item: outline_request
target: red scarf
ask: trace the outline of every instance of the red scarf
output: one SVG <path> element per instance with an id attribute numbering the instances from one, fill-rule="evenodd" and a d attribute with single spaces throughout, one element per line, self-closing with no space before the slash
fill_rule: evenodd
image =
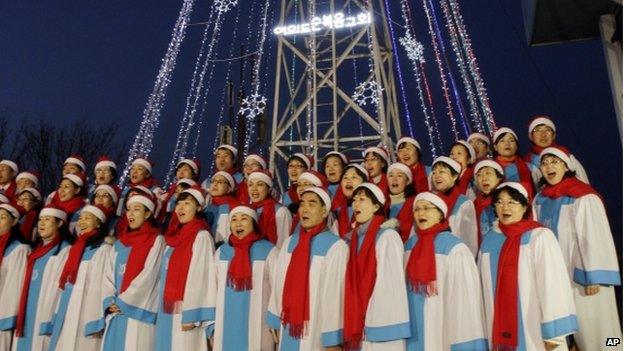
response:
<path id="1" fill-rule="evenodd" d="M 469 165 L 463 172 L 459 179 L 459 183 L 458 186 L 462 194 L 466 194 L 474 175 L 473 173 L 474 167 L 474 165 Z"/>
<path id="2" fill-rule="evenodd" d="M 234 249 L 234 255 L 229 265 L 227 275 L 227 285 L 236 291 L 252 290 L 252 268 L 250 254 L 251 246 L 257 241 L 261 239 L 260 234 L 253 232 L 241 239 L 232 234 L 229 237 L 229 243 Z"/>
<path id="3" fill-rule="evenodd" d="M 410 167 L 412 174 L 412 183 L 414 187 L 416 194 L 427 191 L 429 191 L 429 185 L 425 167 L 422 163 L 419 162 L 414 165 Z"/>
<path id="4" fill-rule="evenodd" d="M 178 225 L 177 230 L 174 234 L 165 236 L 166 244 L 173 248 L 169 261 L 165 283 L 163 297 L 163 308 L 164 312 L 169 314 L 181 312 L 181 302 L 183 301 L 188 274 L 193 253 L 192 248 L 193 244 L 198 233 L 203 230 L 208 230 L 208 225 L 202 220 L 198 218 L 194 218 L 189 223 Z"/>
<path id="5" fill-rule="evenodd" d="M 143 186 L 151 190 L 154 186 L 157 186 L 157 183 L 155 179 L 151 176 L 149 176 L 149 177 L 143 180 L 142 182 L 137 184 L 130 182 L 131 187 L 138 186 Z"/>
<path id="6" fill-rule="evenodd" d="M 268 240 L 274 244 L 278 243 L 277 242 L 277 232 L 276 223 L 275 208 L 277 201 L 270 197 L 269 197 L 261 201 L 252 203 L 249 205 L 257 211 L 260 208 L 262 208 L 262 212 L 258 220 L 258 225 L 262 233 Z"/>
<path id="7" fill-rule="evenodd" d="M 384 173 L 382 173 L 378 182 L 375 182 L 373 179 L 373 183 L 379 187 L 387 198 L 388 198 L 389 191 L 389 187 L 387 177 L 388 176 Z"/>
<path id="8" fill-rule="evenodd" d="M 516 169 L 518 170 L 519 182 L 523 184 L 529 193 L 529 196 L 531 199 L 534 193 L 534 187 L 531 172 L 527 164 L 521 157 L 515 156 L 510 160 L 502 157 L 498 155 L 495 160 L 497 162 L 505 169 L 512 164 L 516 164 Z"/>
<path id="9" fill-rule="evenodd" d="M 412 209 L 415 195 L 411 197 L 406 199 L 403 205 L 398 213 L 396 218 L 399 223 L 398 231 L 404 244 L 408 239 L 414 222 L 413 211 Z"/>
<path id="10" fill-rule="evenodd" d="M 458 186 L 453 186 L 452 188 L 443 193 L 442 192 L 438 192 L 436 191 L 435 193 L 444 200 L 446 204 L 448 209 L 448 213 L 447 218 L 451 215 L 455 205 L 458 199 L 462 194 Z"/>
<path id="11" fill-rule="evenodd" d="M 549 198 L 554 199 L 564 196 L 575 198 L 578 198 L 590 194 L 594 194 L 600 197 L 600 196 L 593 187 L 583 182 L 575 177 L 569 177 L 564 179 L 556 185 L 547 185 L 542 189 L 541 194 Z"/>
<path id="12" fill-rule="evenodd" d="M 247 182 L 244 181 L 239 184 L 238 184 L 236 192 L 236 197 L 240 203 L 245 204 L 250 204 L 251 200 L 248 191 L 248 186 Z"/>
<path id="13" fill-rule="evenodd" d="M 16 183 L 15 181 L 11 181 L 9 184 L 9 187 L 5 190 L 3 191 L 4 195 L 8 197 L 10 199 L 14 199 L 16 191 L 17 190 Z"/>
<path id="14" fill-rule="evenodd" d="M 22 222 L 20 225 L 20 232 L 22 233 L 23 237 L 30 241 L 34 240 L 33 239 L 33 229 L 38 218 L 38 211 L 33 209 L 29 211 L 22 216 Z"/>
<path id="15" fill-rule="evenodd" d="M 306 327 L 309 320 L 309 276 L 311 249 L 311 242 L 313 237 L 327 229 L 327 223 L 324 221 L 316 226 L 308 229 L 301 228 L 298 242 L 292 253 L 291 258 L 286 274 L 282 295 L 282 308 L 281 319 L 284 327 L 288 327 L 290 336 L 297 339 L 301 339 L 306 333 Z"/>
<path id="16" fill-rule="evenodd" d="M 532 144 L 531 147 L 531 151 L 525 155 L 524 160 L 529 163 L 532 163 L 532 156 L 534 155 L 539 156 L 541 153 L 545 148 Z M 568 149 L 560 145 L 554 144 L 554 143 L 549 146 L 550 147 L 555 147 L 565 151 L 565 152 L 569 154 L 569 153 Z"/>
<path id="17" fill-rule="evenodd" d="M 126 225 L 122 231 L 118 232 L 118 237 L 122 244 L 127 247 L 130 247 L 130 251 L 126 265 L 121 287 L 119 293 L 123 293 L 130 285 L 135 278 L 143 271 L 147 257 L 156 239 L 159 230 L 151 225 L 149 222 L 144 222 L 141 226 L 135 230 L 132 230 Z"/>
<path id="18" fill-rule="evenodd" d="M 543 226 L 537 222 L 529 220 L 522 220 L 514 224 L 506 225 L 499 222 L 499 227 L 506 237 L 499 256 L 497 278 L 494 303 L 494 315 L 492 337 L 493 350 L 512 350 L 516 348 L 518 344 L 518 267 L 521 239 L 523 233 Z"/>
<path id="19" fill-rule="evenodd" d="M 428 297 L 437 295 L 437 273 L 435 255 L 435 247 L 434 243 L 435 239 L 439 233 L 449 230 L 449 225 L 446 219 L 441 222 L 427 229 L 423 230 L 416 228 L 418 239 L 410 254 L 406 267 L 407 282 L 410 290 L 417 294 L 423 294 Z"/>
<path id="20" fill-rule="evenodd" d="M 69 200 L 65 201 L 61 201 L 58 191 L 56 191 L 51 201 L 51 206 L 61 209 L 67 213 L 68 220 L 71 220 L 71 215 L 81 208 L 85 205 L 85 198 L 82 196 L 76 196 Z"/>
<path id="21" fill-rule="evenodd" d="M 338 224 L 338 229 L 339 235 L 343 238 L 350 231 L 351 227 L 351 220 L 349 217 L 349 210 L 348 200 L 341 187 L 339 186 L 337 190 L 336 194 L 332 201 L 332 210 L 336 212 Z"/>
<path id="22" fill-rule="evenodd" d="M 5 250 L 8 245 L 10 234 L 11 236 L 11 232 L 10 230 L 0 235 L 0 268 L 2 263 L 2 262 Z"/>
<path id="23" fill-rule="evenodd" d="M 294 233 L 300 221 L 300 218 L 298 213 L 295 213 L 292 217 L 290 232 L 290 234 Z"/>
<path id="24" fill-rule="evenodd" d="M 375 215 L 370 221 L 360 249 L 358 253 L 358 232 L 360 225 L 356 226 L 353 230 L 351 235 L 349 259 L 347 264 L 345 284 L 344 333 L 344 346 L 346 350 L 360 350 L 364 326 L 368 304 L 373 291 L 377 275 L 376 269 L 377 267 L 375 241 L 377 233 L 381 225 L 385 220 L 383 216 Z"/>
<path id="25" fill-rule="evenodd" d="M 292 203 L 297 204 L 298 204 L 300 200 L 296 188 L 297 190 L 297 187 L 296 182 L 295 184 L 291 184 L 288 189 L 287 192 Z"/>
<path id="26" fill-rule="evenodd" d="M 228 195 L 221 196 L 215 197 L 212 198 L 212 205 L 216 206 L 220 206 L 226 204 L 228 205 L 229 210 L 230 210 L 239 205 L 240 205 L 240 202 L 233 196 L 228 194 Z"/>
<path id="27" fill-rule="evenodd" d="M 99 233 L 99 229 L 96 229 L 79 235 L 74 243 L 71 247 L 59 280 L 59 289 L 64 290 L 66 283 L 75 284 L 80 264 L 88 239 Z"/>
<path id="28" fill-rule="evenodd" d="M 478 192 L 477 196 L 474 201 L 477 222 L 478 234 L 477 232 L 478 243 L 478 247 L 480 247 L 481 240 L 482 236 L 481 229 L 481 216 L 484 211 L 487 207 L 491 206 L 492 202 L 491 195 L 487 195 L 481 192 Z"/>
<path id="29" fill-rule="evenodd" d="M 20 300 L 15 331 L 15 335 L 22 338 L 24 329 L 26 314 L 26 309 L 28 301 L 28 296 L 34 265 L 38 259 L 44 256 L 58 245 L 61 243 L 61 236 L 57 233 L 53 239 L 47 244 L 42 245 L 32 251 L 28 256 L 26 269 L 24 279 L 22 285 Z"/>

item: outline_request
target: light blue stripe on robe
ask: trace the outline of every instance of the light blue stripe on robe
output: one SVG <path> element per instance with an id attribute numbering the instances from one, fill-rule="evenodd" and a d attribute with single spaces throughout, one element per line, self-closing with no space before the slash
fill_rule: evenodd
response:
<path id="1" fill-rule="evenodd" d="M 335 183 L 333 184 L 329 184 L 328 187 L 328 191 L 331 198 L 332 198 L 335 196 L 340 185 L 340 183 Z"/>
<path id="2" fill-rule="evenodd" d="M 482 212 L 479 219 L 480 225 L 480 231 L 479 235 L 481 236 L 481 240 L 483 240 L 483 236 L 489 232 L 492 228 L 492 226 L 494 222 L 497 218 L 493 209 L 492 206 L 487 206 Z"/>
<path id="3" fill-rule="evenodd" d="M 217 206 L 211 205 L 207 205 L 204 211 L 207 221 L 210 226 L 210 232 L 214 238 L 216 234 L 217 229 L 218 221 L 221 215 L 229 213 L 229 205 L 224 203 L 223 205 Z"/>

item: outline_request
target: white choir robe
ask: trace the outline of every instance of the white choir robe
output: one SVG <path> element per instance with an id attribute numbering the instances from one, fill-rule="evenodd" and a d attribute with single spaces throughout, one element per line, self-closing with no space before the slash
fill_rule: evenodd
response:
<path id="1" fill-rule="evenodd" d="M 106 351 L 137 350 L 151 350 L 154 346 L 156 314 L 159 301 L 158 294 L 159 270 L 163 255 L 164 243 L 164 238 L 158 234 L 146 259 L 143 270 L 135 277 L 125 291 L 120 293 L 126 266 L 131 249 L 118 240 L 114 244 L 105 270 L 102 288 L 102 307 L 105 312 L 113 303 L 120 308 L 121 313 L 107 315 L 106 318 L 90 324 L 90 331 L 97 332 L 105 329 L 102 345 L 102 350 Z"/>
<path id="2" fill-rule="evenodd" d="M 14 335 L 12 346 L 12 351 L 45 351 L 48 349 L 51 331 L 51 322 L 58 300 L 61 291 L 58 282 L 60 278 L 60 266 L 62 268 L 66 260 L 71 245 L 64 241 L 60 243 L 60 251 L 57 246 L 51 250 L 45 255 L 37 260 L 34 265 L 28 293 L 28 302 L 26 308 L 26 317 L 24 326 L 23 337 L 17 337 Z M 20 290 L 22 282 L 16 282 Z"/>
<path id="3" fill-rule="evenodd" d="M 588 350 L 603 344 L 607 337 L 622 337 L 614 290 L 613 286 L 621 284 L 618 260 L 611 231 L 603 203 L 597 195 L 589 194 L 579 198 L 563 197 L 552 199 L 539 194 L 534 201 L 534 209 L 540 222 L 552 229 L 556 235 L 564 257 L 572 284 L 579 323 L 579 332 L 573 337 L 582 350 Z M 599 293 L 591 296 L 586 295 L 584 289 L 586 285 L 600 285 Z"/>
<path id="4" fill-rule="evenodd" d="M 474 204 L 466 195 L 460 195 L 457 200 L 448 218 L 449 225 L 452 233 L 460 238 L 468 247 L 476 259 L 476 257 L 478 250 L 478 230 L 476 214 Z"/>
<path id="5" fill-rule="evenodd" d="M 436 271 L 436 282 L 438 294 L 430 297 L 408 290 L 409 307 L 411 328 L 411 336 L 407 341 L 407 351 L 439 350 L 488 350 L 488 343 L 485 334 L 485 321 L 483 307 L 483 301 L 479 273 L 472 254 L 466 245 L 452 233 L 447 231 L 439 233 L 434 240 Z M 411 253 L 418 241 L 418 235 L 413 235 L 405 244 L 404 262 L 406 266 Z"/>
<path id="6" fill-rule="evenodd" d="M 236 291 L 227 285 L 227 276 L 229 265 L 234 256 L 234 248 L 227 242 L 218 248 L 215 254 L 215 269 L 211 271 L 211 282 L 209 286 L 210 305 L 215 307 L 215 324 L 208 328 L 207 335 L 214 335 L 213 347 L 214 351 L 229 350 L 245 350 L 254 351 L 273 350 L 275 346 L 269 327 L 264 321 L 266 316 L 277 257 L 279 250 L 266 240 L 259 240 L 250 247 L 250 257 L 252 264 L 252 289 L 245 291 Z"/>
<path id="7" fill-rule="evenodd" d="M 270 328 L 280 330 L 280 337 L 279 350 L 284 351 L 298 350 L 303 351 L 313 351 L 320 350 L 324 347 L 339 345 L 343 342 L 344 281 L 349 252 L 346 243 L 335 234 L 327 230 L 312 237 L 311 244 L 309 275 L 309 319 L 307 323 L 307 334 L 300 339 L 296 339 L 290 336 L 288 329 L 283 327 L 280 318 L 282 311 L 282 297 L 286 275 L 292 253 L 299 241 L 299 232 L 297 231 L 287 238 L 279 252 L 266 321 Z"/>
<path id="8" fill-rule="evenodd" d="M 210 231 L 213 235 L 214 243 L 219 244 L 226 242 L 230 234 L 230 230 L 229 215 L 230 209 L 228 204 L 224 204 L 219 206 L 209 204 L 205 207 L 204 212 L 206 216 L 208 224 L 210 225 Z"/>
<path id="9" fill-rule="evenodd" d="M 15 240 L 6 247 L 0 268 L 0 350 L 10 350 L 19 307 L 21 284 L 23 281 L 26 268 L 28 255 L 31 251 L 30 247 Z"/>
<path id="10" fill-rule="evenodd" d="M 49 350 L 69 351 L 73 350 L 78 351 L 100 350 L 102 337 L 98 333 L 103 330 L 98 325 L 105 315 L 101 307 L 102 285 L 104 271 L 110 257 L 111 245 L 104 242 L 97 247 L 86 247 L 82 257 L 75 284 L 66 283 L 65 288 L 61 293 L 59 303 L 52 320 L 52 333 L 50 341 Z M 60 267 L 62 273 L 63 267 Z"/>
<path id="11" fill-rule="evenodd" d="M 279 204 L 275 204 L 275 215 L 276 227 L 277 241 L 275 245 L 279 250 L 281 248 L 284 241 L 290 234 L 290 229 L 292 221 L 292 216 L 288 208 Z M 258 217 L 262 214 L 263 208 L 260 208 L 255 211 L 258 213 Z"/>
<path id="12" fill-rule="evenodd" d="M 208 231 L 202 229 L 196 236 L 192 249 L 192 256 L 189 267 L 183 300 L 181 306 L 181 313 L 168 314 L 163 311 L 162 302 L 169 262 L 172 252 L 172 247 L 166 246 L 163 259 L 161 263 L 158 302 L 159 306 L 156 321 L 156 337 L 154 350 L 158 351 L 179 350 L 191 350 L 198 351 L 207 350 L 207 343 L 205 329 L 215 318 L 215 307 L 210 305 L 208 293 L 210 289 L 210 275 L 214 268 L 214 243 Z M 193 323 L 197 326 L 190 331 L 182 331 L 182 324 Z"/>
<path id="13" fill-rule="evenodd" d="M 393 229 L 380 228 L 376 234 L 375 242 L 376 258 L 377 265 L 376 270 L 376 279 L 366 312 L 364 327 L 364 338 L 362 342 L 362 351 L 400 351 L 406 349 L 406 339 L 411 336 L 408 306 L 407 291 L 403 269 L 403 243 L 398 233 Z M 358 242 L 358 250 L 363 243 L 367 226 L 363 226 L 359 229 Z"/>
<path id="14" fill-rule="evenodd" d="M 552 232 L 548 229 L 543 227 L 522 233 L 518 264 L 518 298 L 519 302 L 518 321 L 518 351 L 529 350 L 544 350 L 544 340 L 555 341 L 560 344 L 557 350 L 567 350 L 564 337 L 577 331 L 578 326 L 570 282 L 567 273 L 562 253 Z M 505 235 L 499 232 L 498 226 L 496 222 L 494 228 L 484 237 L 479 254 L 479 262 L 485 306 L 488 336 L 490 336 L 490 348 L 494 314 L 494 307 L 498 270 L 498 263 L 502 247 L 506 239 Z"/>

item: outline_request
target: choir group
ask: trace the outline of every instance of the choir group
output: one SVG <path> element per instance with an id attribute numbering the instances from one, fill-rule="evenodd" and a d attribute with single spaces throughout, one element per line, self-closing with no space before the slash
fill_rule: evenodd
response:
<path id="1" fill-rule="evenodd" d="M 616 250 L 601 196 L 591 187 L 581 163 L 565 148 L 555 143 L 556 125 L 545 115 L 532 118 L 527 132 L 532 143 L 530 153 L 520 157 L 518 135 L 509 128 L 499 128 L 491 138 L 478 132 L 454 143 L 446 156 L 437 157 L 430 167 L 422 164 L 420 143 L 409 137 L 398 139 L 394 156 L 382 146 L 369 147 L 362 153 L 363 163 L 351 163 L 343 153 L 334 151 L 325 154 L 317 172 L 314 159 L 302 153 L 292 154 L 286 163 L 290 187 L 280 195 L 264 157 L 251 153 L 238 165 L 236 147 L 220 144 L 214 155 L 216 172 L 200 183 L 200 162 L 184 158 L 177 166 L 175 183 L 165 191 L 157 185 L 149 159 L 133 160 L 128 187 L 117 188 L 117 165 L 104 156 L 95 164 L 92 184 L 87 179 L 87 166 L 78 154 L 66 158 L 58 188 L 45 198 L 38 188 L 38 173 L 19 170 L 15 161 L 0 161 L 0 351 L 185 350 L 568 350 L 573 344 L 576 350 L 601 350 L 607 337 L 622 337 L 613 287 L 621 283 Z"/>

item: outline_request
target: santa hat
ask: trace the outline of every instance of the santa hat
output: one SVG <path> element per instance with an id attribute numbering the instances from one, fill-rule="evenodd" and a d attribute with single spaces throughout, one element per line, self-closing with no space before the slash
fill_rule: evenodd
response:
<path id="1" fill-rule="evenodd" d="M 256 211 L 252 208 L 248 206 L 244 205 L 240 205 L 235 207 L 229 212 L 228 218 L 231 223 L 233 216 L 239 213 L 246 215 L 250 217 L 256 222 L 258 221 L 258 216 Z"/>
<path id="2" fill-rule="evenodd" d="M 181 184 L 185 184 L 189 186 L 190 187 L 196 186 L 197 184 L 198 183 L 193 180 L 188 178 L 185 178 L 181 179 L 176 182 L 176 186 Z"/>
<path id="3" fill-rule="evenodd" d="M 77 154 L 73 154 L 64 160 L 64 165 L 70 163 L 74 164 L 78 166 L 82 169 L 83 172 L 86 171 L 86 165 L 83 158 L 79 155 Z"/>
<path id="4" fill-rule="evenodd" d="M 103 155 L 98 158 L 98 159 L 95 165 L 94 170 L 96 170 L 102 167 L 108 167 L 112 169 L 117 170 L 117 166 L 116 165 L 108 156 L 104 155 Z"/>
<path id="5" fill-rule="evenodd" d="M 321 173 L 317 171 L 312 170 L 308 170 L 308 171 L 303 172 L 299 177 L 297 181 L 300 182 L 303 180 L 306 180 L 311 183 L 315 186 L 320 187 L 327 187 L 327 178 Z"/>
<path id="6" fill-rule="evenodd" d="M 215 155 L 218 150 L 223 149 L 230 151 L 232 153 L 234 158 L 236 158 L 238 154 L 238 149 L 235 147 L 231 145 L 227 144 L 220 144 L 215 150 Z"/>
<path id="7" fill-rule="evenodd" d="M 486 167 L 490 167 L 494 169 L 499 173 L 503 175 L 504 175 L 504 171 L 501 165 L 497 162 L 493 160 L 487 159 L 479 162 L 475 165 L 473 175 L 476 177 L 477 174 L 481 169 Z"/>
<path id="8" fill-rule="evenodd" d="M 348 164 L 349 162 L 349 161 L 346 155 L 341 152 L 335 151 L 330 151 L 325 155 L 324 160 L 325 162 L 331 156 L 336 156 L 340 158 L 342 160 L 343 164 Z"/>
<path id="9" fill-rule="evenodd" d="M 537 127 L 541 125 L 544 125 L 549 127 L 554 131 L 552 132 L 556 132 L 556 127 L 554 123 L 548 116 L 543 115 L 539 115 L 534 117 L 531 121 L 529 125 L 528 132 L 529 136 L 531 136 L 533 130 Z"/>
<path id="10" fill-rule="evenodd" d="M 73 174 L 67 174 L 63 176 L 63 179 L 67 179 L 69 180 L 77 186 L 81 188 L 86 184 L 86 176 L 84 173 L 80 172 L 79 173 Z"/>
<path id="11" fill-rule="evenodd" d="M 9 167 L 13 170 L 14 174 L 17 174 L 19 171 L 19 169 L 16 163 L 15 162 L 10 160 L 4 159 L 5 160 L 1 160 L 0 163 Z"/>
<path id="12" fill-rule="evenodd" d="M 313 186 L 314 187 L 309 187 L 304 190 L 301 195 L 306 194 L 304 193 L 312 192 L 319 196 L 323 202 L 324 206 L 329 210 L 331 209 L 331 199 L 327 191 L 322 188 Z"/>
<path id="13" fill-rule="evenodd" d="M 200 166 L 200 162 L 199 160 L 184 158 L 178 162 L 176 169 L 185 164 L 188 165 L 192 169 L 195 174 L 195 175 L 199 175 Z"/>
<path id="14" fill-rule="evenodd" d="M 407 176 L 408 180 L 408 183 L 411 183 L 413 178 L 412 177 L 412 173 L 409 167 L 402 163 L 398 162 L 394 163 L 388 167 L 387 174 L 389 174 L 393 171 L 399 171 L 403 173 Z"/>
<path id="15" fill-rule="evenodd" d="M 291 155 L 289 159 L 289 163 L 292 159 L 296 158 L 300 160 L 306 165 L 306 169 L 311 169 L 313 164 L 313 160 L 312 156 L 309 156 L 302 153 L 296 153 L 292 155 Z"/>
<path id="16" fill-rule="evenodd" d="M 135 185 L 130 188 L 130 191 L 137 190 L 141 193 L 142 193 L 152 198 L 155 196 L 151 189 L 147 188 L 146 186 L 140 185 Z"/>
<path id="17" fill-rule="evenodd" d="M 42 201 L 42 196 L 40 192 L 36 189 L 34 188 L 29 187 L 21 189 L 19 193 L 20 195 L 25 192 L 29 192 L 30 193 L 40 202 Z M 1 198 L 0 198 L 0 202 L 4 202 Z M 5 202 L 8 202 L 8 198 L 7 201 Z"/>
<path id="18" fill-rule="evenodd" d="M 134 195 L 129 198 L 126 203 L 126 208 L 128 208 L 131 204 L 135 203 L 139 203 L 143 205 L 151 212 L 153 212 L 155 208 L 155 204 L 153 200 L 150 198 L 146 196 L 142 195 Z"/>
<path id="19" fill-rule="evenodd" d="M 205 197 L 204 190 L 200 187 L 197 185 L 193 186 L 193 187 L 183 190 L 182 193 L 187 193 L 192 196 L 196 200 L 200 207 L 203 207 L 205 203 Z"/>
<path id="20" fill-rule="evenodd" d="M 567 167 L 570 171 L 574 171 L 575 170 L 571 160 L 569 152 L 565 149 L 560 147 L 556 147 L 551 146 L 544 149 L 540 154 L 540 160 L 544 158 L 544 156 L 548 155 L 552 155 L 557 157 L 561 159 L 566 165 Z"/>
<path id="21" fill-rule="evenodd" d="M 39 173 L 34 171 L 23 171 L 16 176 L 16 181 L 20 180 L 21 179 L 27 179 L 31 180 L 34 184 L 35 187 L 38 186 L 39 180 Z"/>
<path id="22" fill-rule="evenodd" d="M 366 148 L 362 155 L 363 155 L 364 158 L 369 153 L 374 153 L 381 157 L 386 163 L 388 166 L 390 163 L 390 158 L 387 151 L 381 147 L 377 146 Z"/>
<path id="23" fill-rule="evenodd" d="M 529 194 L 525 186 L 520 183 L 516 182 L 504 182 L 499 185 L 496 189 L 499 190 L 504 188 L 509 187 L 516 190 L 528 201 L 529 201 Z"/>
<path id="24" fill-rule="evenodd" d="M 0 193 L 0 203 L 8 203 L 12 202 L 10 200 L 7 196 L 2 193 Z"/>
<path id="25" fill-rule="evenodd" d="M 361 164 L 355 163 L 351 163 L 346 166 L 343 172 L 343 174 L 350 168 L 355 168 L 358 172 L 360 175 L 364 176 L 364 181 L 368 181 L 369 180 L 369 176 L 368 172 Z"/>
<path id="26" fill-rule="evenodd" d="M 132 161 L 132 166 L 137 165 L 144 167 L 150 174 L 152 173 L 152 169 L 154 165 L 155 164 L 151 161 L 145 158 L 137 158 Z"/>
<path id="27" fill-rule="evenodd" d="M 41 218 L 47 216 L 51 216 L 59 219 L 64 222 L 67 222 L 67 213 L 61 209 L 54 207 L 50 206 L 46 206 L 41 210 L 39 214 L 39 218 Z"/>
<path id="28" fill-rule="evenodd" d="M 456 173 L 461 173 L 461 165 L 456 161 L 446 156 L 440 156 L 434 160 L 433 165 L 432 163 L 432 168 L 438 163 L 443 163 L 451 167 L 451 169 L 455 170 Z"/>
<path id="29" fill-rule="evenodd" d="M 499 128 L 494 134 L 492 139 L 496 144 L 500 138 L 505 134 L 509 133 L 510 134 L 517 140 L 519 140 L 517 134 L 511 129 L 507 127 L 501 127 L 503 128 Z"/>
<path id="30" fill-rule="evenodd" d="M 110 195 L 111 198 L 115 204 L 117 203 L 119 199 L 120 191 L 118 187 L 114 185 L 113 185 L 101 184 L 103 185 L 98 185 L 95 190 L 95 194 L 96 193 L 101 190 L 103 190 Z"/>
<path id="31" fill-rule="evenodd" d="M 371 191 L 372 193 L 375 197 L 378 202 L 383 206 L 386 202 L 386 198 L 384 192 L 376 185 L 372 183 L 366 182 L 357 186 L 354 190 L 354 194 L 357 193 L 360 188 L 365 188 Z"/>
<path id="32" fill-rule="evenodd" d="M 86 206 L 82 208 L 82 211 L 91 213 L 92 214 L 97 218 L 99 219 L 101 223 L 102 223 L 106 222 L 107 218 L 106 214 L 105 213 L 99 206 L 93 205 L 86 205 Z"/>
<path id="33" fill-rule="evenodd" d="M 2 203 L 1 205 L 0 203 L 0 208 L 4 209 L 10 213 L 13 217 L 19 220 L 20 216 L 20 214 L 16 207 L 8 203 Z"/>
<path id="34" fill-rule="evenodd" d="M 476 132 L 471 134 L 470 135 L 467 139 L 468 143 L 469 142 L 476 139 L 476 140 L 480 140 L 487 144 L 489 147 L 490 143 L 490 139 L 486 135 L 481 133 Z"/>
<path id="35" fill-rule="evenodd" d="M 257 162 L 261 167 L 262 169 L 266 169 L 267 167 L 267 163 L 266 159 L 262 156 L 258 154 L 249 154 L 245 159 L 244 164 L 247 163 L 248 160 L 252 160 Z"/>
<path id="36" fill-rule="evenodd" d="M 476 160 L 476 153 L 473 147 L 467 141 L 463 140 L 458 140 L 453 144 L 455 145 L 459 144 L 463 146 L 467 149 L 469 154 L 469 158 L 468 163 L 471 164 L 475 162 Z"/>
<path id="37" fill-rule="evenodd" d="M 273 185 L 273 181 L 272 176 L 270 172 L 266 170 L 262 170 L 264 171 L 256 171 L 252 172 L 248 177 L 248 181 L 257 180 L 264 182 L 270 189 Z"/>
<path id="38" fill-rule="evenodd" d="M 421 152 L 421 147 L 419 143 L 416 139 L 409 137 L 401 137 L 397 142 L 396 151 L 398 154 L 399 147 L 404 143 L 408 143 L 414 145 L 419 152 Z"/>
<path id="39" fill-rule="evenodd" d="M 448 207 L 443 199 L 434 193 L 432 192 L 420 192 L 415 198 L 413 203 L 413 207 L 415 207 L 417 201 L 423 200 L 427 201 L 431 203 L 435 206 L 442 212 L 444 217 L 446 217 L 448 212 Z"/>
<path id="40" fill-rule="evenodd" d="M 213 179 L 217 176 L 221 176 L 225 178 L 228 182 L 230 186 L 230 194 L 236 187 L 236 182 L 232 175 L 227 172 L 223 171 L 219 171 L 215 173 L 212 178 Z"/>

